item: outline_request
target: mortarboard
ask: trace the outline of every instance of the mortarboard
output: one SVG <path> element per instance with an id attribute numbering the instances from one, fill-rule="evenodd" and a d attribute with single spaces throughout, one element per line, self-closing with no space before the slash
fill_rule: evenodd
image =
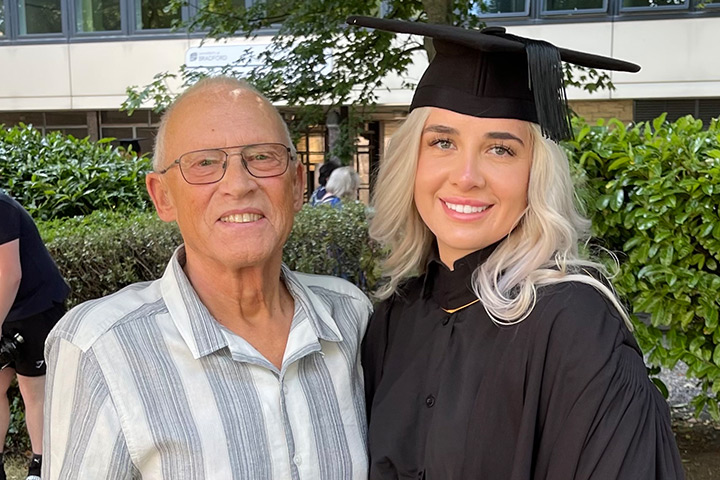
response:
<path id="1" fill-rule="evenodd" d="M 465 29 L 461 27 L 358 16 L 350 16 L 346 23 L 391 32 L 413 34 L 432 38 L 436 53 L 419 82 L 413 97 L 410 109 L 431 106 L 479 117 L 519 119 L 539 124 L 545 136 L 557 142 L 572 136 L 563 81 L 562 61 L 589 68 L 633 72 L 640 71 L 639 65 L 607 57 L 557 47 L 545 41 L 520 37 L 507 33 L 503 27 L 489 27 L 482 30 Z"/>

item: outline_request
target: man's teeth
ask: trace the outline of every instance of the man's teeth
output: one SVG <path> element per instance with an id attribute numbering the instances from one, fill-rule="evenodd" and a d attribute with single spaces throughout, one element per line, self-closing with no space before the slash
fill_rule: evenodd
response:
<path id="1" fill-rule="evenodd" d="M 450 202 L 445 202 L 445 204 L 448 208 L 457 212 L 466 214 L 475 213 L 481 212 L 487 209 L 490 205 L 482 206 L 482 207 L 466 205 L 449 203 Z"/>
<path id="2" fill-rule="evenodd" d="M 223 217 L 221 219 L 222 222 L 233 223 L 247 223 L 257 221 L 264 217 L 260 214 L 252 213 L 243 213 L 241 214 L 234 214 Z"/>

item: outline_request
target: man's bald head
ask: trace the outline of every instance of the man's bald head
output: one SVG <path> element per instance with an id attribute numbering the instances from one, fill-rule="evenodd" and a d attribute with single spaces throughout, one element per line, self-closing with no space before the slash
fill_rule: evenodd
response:
<path id="1" fill-rule="evenodd" d="M 166 159 L 169 124 L 177 122 L 175 116 L 193 114 L 185 111 L 184 105 L 196 102 L 201 95 L 205 101 L 215 101 L 226 105 L 237 103 L 238 108 L 247 108 L 248 104 L 252 104 L 264 113 L 274 116 L 284 132 L 287 139 L 287 144 L 293 151 L 293 158 L 295 153 L 293 144 L 286 124 L 277 110 L 262 94 L 246 81 L 227 76 L 206 77 L 199 81 L 184 92 L 172 103 L 164 113 L 160 123 L 155 143 L 153 163 L 153 170 L 158 171 L 167 167 L 174 159 Z"/>

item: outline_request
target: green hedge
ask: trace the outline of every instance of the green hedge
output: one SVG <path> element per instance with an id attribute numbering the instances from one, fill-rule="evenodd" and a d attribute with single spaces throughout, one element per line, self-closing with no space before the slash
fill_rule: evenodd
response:
<path id="1" fill-rule="evenodd" d="M 96 211 L 87 216 L 43 222 L 38 225 L 47 247 L 71 289 L 70 305 L 110 294 L 129 284 L 161 277 L 172 251 L 182 242 L 176 225 L 162 222 L 153 211 L 128 213 L 113 211 Z"/>
<path id="2" fill-rule="evenodd" d="M 22 125 L 11 128 L 0 128 L 0 188 L 4 189 L 21 203 L 35 219 L 45 220 L 88 214 L 95 210 L 132 209 L 146 209 L 149 203 L 144 183 L 145 173 L 151 169 L 151 160 L 144 157 L 138 158 L 108 144 L 111 139 L 104 139 L 97 143 L 64 135 L 58 132 L 50 132 L 45 135 L 33 127 Z"/>
<path id="3" fill-rule="evenodd" d="M 606 248 L 618 253 L 621 271 L 615 281 L 618 291 L 630 301 L 635 311 L 650 314 L 651 324 L 636 321 L 636 337 L 652 364 L 672 368 L 680 359 L 688 365 L 688 374 L 698 379 L 705 392 L 692 400 L 698 412 L 706 406 L 715 419 L 720 418 L 718 407 L 720 387 L 720 329 L 717 324 L 720 305 L 720 220 L 718 213 L 720 186 L 720 124 L 716 119 L 704 130 L 701 121 L 688 116 L 671 123 L 663 116 L 651 122 L 628 127 L 616 120 L 592 126 L 576 120 L 577 141 L 565 143 L 581 178 L 595 234 Z"/>

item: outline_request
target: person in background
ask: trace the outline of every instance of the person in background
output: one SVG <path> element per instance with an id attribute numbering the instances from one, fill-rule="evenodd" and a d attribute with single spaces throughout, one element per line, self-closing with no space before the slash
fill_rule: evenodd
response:
<path id="1" fill-rule="evenodd" d="M 335 169 L 340 167 L 340 164 L 333 161 L 327 161 L 320 167 L 318 180 L 319 186 L 312 194 L 309 202 L 311 206 L 315 206 L 326 196 L 326 184 L 331 174 Z"/>
<path id="2" fill-rule="evenodd" d="M 323 198 L 315 205 L 329 205 L 340 209 L 343 201 L 351 201 L 357 199 L 357 191 L 359 187 L 360 180 L 358 175 L 352 167 L 341 167 L 333 170 L 327 182 L 326 187 L 327 192 Z"/>
<path id="3" fill-rule="evenodd" d="M 676 480 L 684 477 L 665 399 L 649 378 L 628 316 L 598 264 L 580 255 L 579 244 L 587 240 L 590 224 L 578 211 L 567 157 L 557 142 L 572 135 L 565 102 L 561 59 L 590 68 L 637 71 L 638 65 L 556 47 L 546 42 L 513 36 L 497 26 L 482 30 L 352 16 L 348 23 L 433 38 L 436 54 L 417 86 L 408 117 L 392 138 L 380 166 L 374 200 L 376 210 L 369 233 L 390 251 L 384 264 L 385 284 L 362 347 L 369 418 L 370 479 L 483 480 Z"/>
<path id="4" fill-rule="evenodd" d="M 44 343 L 49 332 L 65 312 L 64 303 L 69 293 L 69 288 L 43 243 L 37 228 L 29 214 L 17 201 L 0 190 L 0 323 L 2 327 L 2 336 L 0 340 L 0 356 L 2 360 L 0 375 L 0 453 L 0 480 L 6 480 L 2 452 L 10 421 L 10 410 L 7 392 L 12 380 L 16 376 L 25 407 L 25 419 L 33 453 L 28 472 L 27 480 L 39 480 L 41 475 L 43 432 L 43 406 L 46 366 L 44 358 Z"/>
<path id="5" fill-rule="evenodd" d="M 359 289 L 343 279 L 292 272 L 282 262 L 283 247 L 305 198 L 304 166 L 296 157 L 285 122 L 268 100 L 246 83 L 226 76 L 201 80 L 175 100 L 162 119 L 156 142 L 153 170 L 145 182 L 160 219 L 177 224 L 184 242 L 175 252 L 160 280 L 131 285 L 112 295 L 77 306 L 62 319 L 47 340 L 48 389 L 43 480 L 109 480 L 148 479 L 183 480 L 226 479 L 367 480 L 365 408 L 359 348 L 373 306 Z"/>

